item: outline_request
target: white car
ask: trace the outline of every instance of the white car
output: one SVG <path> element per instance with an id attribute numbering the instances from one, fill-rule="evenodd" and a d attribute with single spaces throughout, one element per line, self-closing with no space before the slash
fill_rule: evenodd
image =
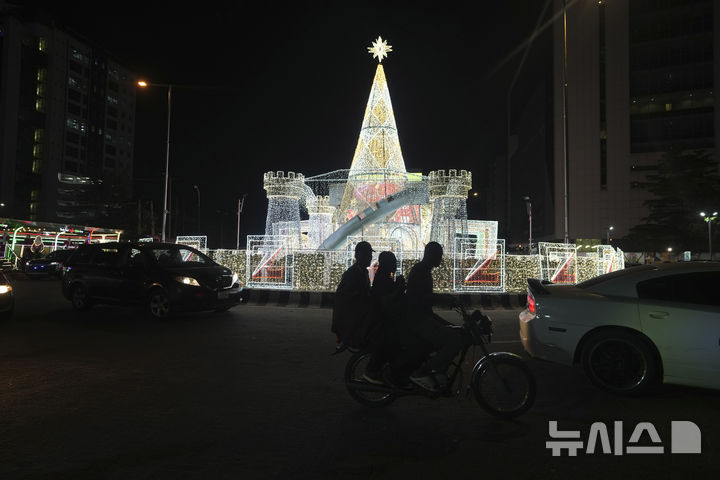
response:
<path id="1" fill-rule="evenodd" d="M 528 278 L 528 306 L 519 316 L 520 334 L 523 346 L 530 356 L 567 365 L 582 364 L 589 378 L 598 386 L 611 392 L 628 395 L 646 393 L 661 382 L 720 389 L 720 262 L 687 262 L 637 266 L 599 276 L 576 285 L 559 285 Z"/>

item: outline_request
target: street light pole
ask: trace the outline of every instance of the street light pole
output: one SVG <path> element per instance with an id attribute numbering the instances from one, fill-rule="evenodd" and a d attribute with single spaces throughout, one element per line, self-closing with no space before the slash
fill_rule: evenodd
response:
<path id="1" fill-rule="evenodd" d="M 709 260 L 712 261 L 712 239 L 711 226 L 713 221 L 717 219 L 718 212 L 716 211 L 711 214 L 707 214 L 704 212 L 700 212 L 699 215 L 704 218 L 704 219 L 708 225 L 708 234 L 709 256 Z"/>
<path id="2" fill-rule="evenodd" d="M 247 194 L 243 194 L 242 198 L 238 200 L 237 223 L 237 231 L 236 246 L 236 250 L 239 250 L 240 232 L 240 217 L 243 209 L 245 197 L 247 196 Z"/>
<path id="3" fill-rule="evenodd" d="M 165 172 L 164 206 L 163 209 L 162 236 L 162 242 L 165 242 L 166 238 L 166 228 L 168 213 L 168 195 L 169 173 L 170 138 L 171 103 L 172 93 L 172 85 L 168 85 L 167 102 L 168 106 L 167 123 L 166 159 Z"/>
<path id="4" fill-rule="evenodd" d="M 567 93 L 567 7 L 566 0 L 563 0 L 563 57 L 562 80 L 562 95 L 563 117 L 563 183 L 564 191 L 563 195 L 564 207 L 564 243 L 569 244 L 569 229 L 568 227 L 569 211 L 568 189 L 569 191 L 568 160 L 568 116 Z"/>
<path id="5" fill-rule="evenodd" d="M 526 203 L 526 208 L 529 220 L 529 233 L 528 250 L 528 254 L 532 254 L 532 204 L 528 195 L 524 199 Z"/>
<path id="6" fill-rule="evenodd" d="M 168 89 L 167 94 L 167 103 L 168 107 L 167 122 L 166 151 L 165 176 L 164 181 L 164 196 L 162 222 L 162 228 L 161 239 L 164 243 L 166 239 L 166 230 L 168 211 L 168 198 L 169 176 L 170 135 L 171 106 L 172 92 L 172 84 L 166 84 L 150 83 L 141 80 L 137 82 L 138 86 L 143 88 L 150 87 L 164 87 Z"/>

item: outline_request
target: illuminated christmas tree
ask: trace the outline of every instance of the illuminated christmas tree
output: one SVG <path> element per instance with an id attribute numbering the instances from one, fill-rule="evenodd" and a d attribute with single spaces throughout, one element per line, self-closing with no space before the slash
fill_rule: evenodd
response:
<path id="1" fill-rule="evenodd" d="M 408 181 L 408 176 L 403 158 L 386 77 L 381 61 L 393 48 L 379 37 L 368 50 L 379 61 L 371 89 L 350 171 L 348 175 L 348 181 L 340 207 L 337 211 L 336 221 L 341 224 L 349 220 L 375 202 L 403 189 Z M 400 209 L 388 218 L 387 222 L 406 223 L 419 223 L 419 209 L 415 206 L 407 206 Z"/>

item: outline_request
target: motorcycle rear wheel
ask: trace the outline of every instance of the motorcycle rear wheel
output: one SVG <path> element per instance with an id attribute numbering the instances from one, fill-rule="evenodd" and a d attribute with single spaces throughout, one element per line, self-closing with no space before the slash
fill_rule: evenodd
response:
<path id="1" fill-rule="evenodd" d="M 529 368 L 521 358 L 509 357 L 491 358 L 472 378 L 472 389 L 477 402 L 490 414 L 498 418 L 507 419 L 516 417 L 527 411 L 534 404 L 536 393 L 536 382 L 534 376 Z"/>
<path id="2" fill-rule="evenodd" d="M 384 407 L 392 403 L 397 398 L 392 392 L 378 392 L 362 390 L 361 385 L 353 385 L 360 383 L 367 384 L 362 378 L 370 358 L 370 352 L 365 352 L 361 351 L 353 354 L 346 364 L 345 373 L 345 382 L 349 393 L 353 399 L 366 406 L 374 408 Z"/>

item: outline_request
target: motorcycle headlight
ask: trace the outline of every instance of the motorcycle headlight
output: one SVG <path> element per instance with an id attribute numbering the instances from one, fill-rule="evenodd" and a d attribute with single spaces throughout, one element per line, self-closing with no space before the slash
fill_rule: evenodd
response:
<path id="1" fill-rule="evenodd" d="M 185 285 L 187 285 L 199 287 L 200 285 L 197 280 L 191 277 L 177 276 L 179 277 L 175 277 L 176 281 Z"/>
<path id="2" fill-rule="evenodd" d="M 9 285 L 0 285 L 0 294 L 5 294 L 10 292 L 11 290 L 12 292 L 12 287 Z"/>

